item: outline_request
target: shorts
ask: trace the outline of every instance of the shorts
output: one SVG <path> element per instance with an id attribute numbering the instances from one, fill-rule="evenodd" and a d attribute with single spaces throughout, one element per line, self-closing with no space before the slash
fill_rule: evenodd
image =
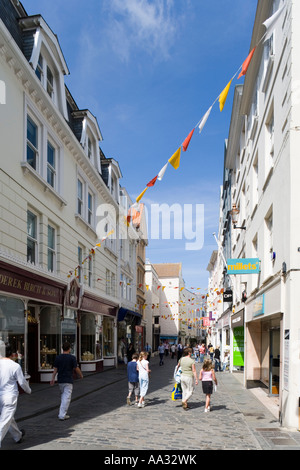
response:
<path id="1" fill-rule="evenodd" d="M 212 394 L 213 392 L 213 382 L 211 381 L 202 381 L 202 389 L 204 394 Z"/>
<path id="2" fill-rule="evenodd" d="M 128 386 L 129 392 L 133 392 L 134 390 L 135 396 L 137 396 L 139 395 L 139 382 L 128 382 Z"/>

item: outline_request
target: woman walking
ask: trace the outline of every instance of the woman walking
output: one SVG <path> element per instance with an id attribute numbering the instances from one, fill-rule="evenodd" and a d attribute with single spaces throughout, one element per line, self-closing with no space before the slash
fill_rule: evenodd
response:
<path id="1" fill-rule="evenodd" d="M 213 369 L 212 361 L 210 359 L 206 359 L 203 364 L 203 367 L 200 372 L 199 378 L 202 382 L 202 388 L 203 392 L 206 396 L 205 412 L 211 411 L 210 410 L 210 399 L 211 395 L 213 392 L 213 380 L 217 386 L 217 381 L 214 370 Z"/>
<path id="2" fill-rule="evenodd" d="M 145 403 L 144 398 L 147 392 L 149 383 L 149 373 L 151 372 L 149 368 L 149 363 L 147 359 L 148 353 L 146 352 L 141 352 L 137 364 L 137 368 L 139 372 L 140 395 L 138 406 L 140 408 L 145 406 Z"/>
<path id="3" fill-rule="evenodd" d="M 192 352 L 192 348 L 187 348 L 183 350 L 183 355 L 179 361 L 178 364 L 182 371 L 181 376 L 182 400 L 182 405 L 185 410 L 190 408 L 187 403 L 188 399 L 192 396 L 194 388 L 194 377 L 197 386 L 198 383 L 195 365 L 195 360 L 191 358 Z"/>

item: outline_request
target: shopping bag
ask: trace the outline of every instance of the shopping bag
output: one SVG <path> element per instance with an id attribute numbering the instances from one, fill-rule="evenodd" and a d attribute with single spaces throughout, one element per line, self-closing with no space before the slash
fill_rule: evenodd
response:
<path id="1" fill-rule="evenodd" d="M 175 367 L 174 374 L 174 378 L 176 382 L 176 383 L 180 383 L 181 381 L 181 375 L 182 371 L 180 366 L 179 368 L 178 365 Z"/>
<path id="2" fill-rule="evenodd" d="M 181 400 L 182 400 L 182 392 L 181 385 L 177 383 L 175 383 L 175 384 L 172 391 L 172 401 Z"/>

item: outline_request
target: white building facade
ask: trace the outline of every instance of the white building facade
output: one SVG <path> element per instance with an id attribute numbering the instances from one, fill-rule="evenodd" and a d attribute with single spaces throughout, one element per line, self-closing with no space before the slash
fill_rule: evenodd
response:
<path id="1" fill-rule="evenodd" d="M 300 3 L 296 0 L 288 0 L 281 2 L 274 0 L 258 0 L 256 15 L 250 49 L 256 48 L 243 87 L 236 87 L 234 104 L 224 168 L 231 174 L 231 209 L 223 219 L 223 226 L 227 227 L 220 239 L 221 245 L 226 231 L 230 234 L 230 264 L 227 271 L 233 284 L 233 301 L 230 307 L 231 345 L 231 363 L 233 367 L 237 352 L 243 360 L 245 386 L 252 381 L 259 381 L 271 397 L 277 397 L 278 409 L 278 418 L 285 427 L 299 428 L 298 410 L 300 391 L 300 370 L 299 341 L 300 324 L 298 288 L 300 284 L 300 253 L 298 235 L 300 224 L 300 215 L 298 205 L 300 195 L 298 177 L 300 169 L 299 149 L 300 141 L 299 125 L 300 119 L 299 83 L 300 77 L 299 43 Z M 262 41 L 267 29 L 262 23 L 282 8 L 281 13 Z"/>

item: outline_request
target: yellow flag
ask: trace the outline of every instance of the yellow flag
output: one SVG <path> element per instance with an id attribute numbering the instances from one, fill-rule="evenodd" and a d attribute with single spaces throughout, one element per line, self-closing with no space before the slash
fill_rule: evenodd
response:
<path id="1" fill-rule="evenodd" d="M 176 169 L 178 169 L 180 164 L 181 147 L 179 147 L 179 148 L 172 156 L 169 160 L 168 160 L 171 165 Z"/>
<path id="2" fill-rule="evenodd" d="M 219 96 L 220 110 L 221 111 L 223 110 L 227 97 L 231 84 L 232 80 L 230 80 L 230 81 Z"/>
<path id="3" fill-rule="evenodd" d="M 136 197 L 136 202 L 139 202 L 141 200 L 148 188 L 147 186 L 137 198 Z"/>

